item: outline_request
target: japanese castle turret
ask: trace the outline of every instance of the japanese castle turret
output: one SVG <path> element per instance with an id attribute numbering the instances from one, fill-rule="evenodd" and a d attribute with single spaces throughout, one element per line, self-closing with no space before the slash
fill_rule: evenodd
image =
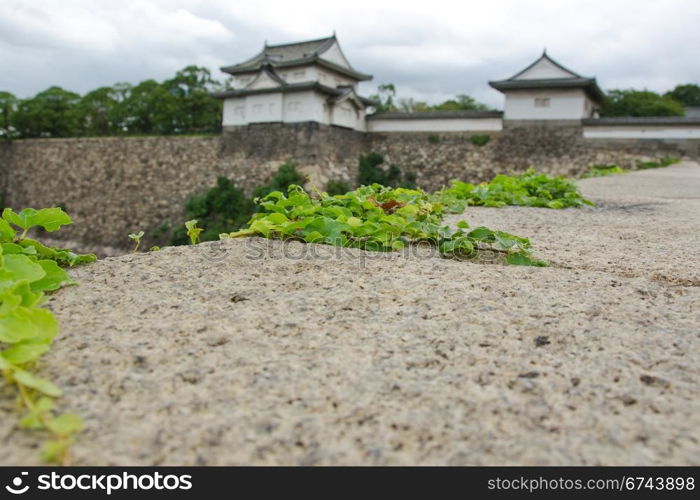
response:
<path id="1" fill-rule="evenodd" d="M 373 77 L 355 70 L 347 60 L 335 35 L 326 38 L 278 45 L 265 45 L 260 53 L 241 63 L 221 68 L 225 72 L 233 76 L 233 90 L 217 93 L 217 97 L 224 99 L 223 127 L 242 126 L 254 123 L 272 123 L 314 122 L 365 131 L 365 110 L 373 102 L 359 95 L 358 88 L 360 82 L 369 80 Z"/>
<path id="2" fill-rule="evenodd" d="M 595 78 L 584 77 L 566 68 L 548 56 L 545 50 L 540 58 L 518 73 L 508 79 L 489 82 L 490 86 L 502 92 L 505 96 L 504 120 L 578 120 L 597 117 L 597 111 L 603 99 L 603 93 L 597 84 Z"/>

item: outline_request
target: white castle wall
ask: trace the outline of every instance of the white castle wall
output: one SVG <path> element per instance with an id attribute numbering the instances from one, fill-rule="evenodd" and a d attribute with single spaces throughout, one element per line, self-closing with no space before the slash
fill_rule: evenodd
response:
<path id="1" fill-rule="evenodd" d="M 700 123 L 692 125 L 672 125 L 662 126 L 658 125 L 638 126 L 613 125 L 607 126 L 584 126 L 583 131 L 584 138 L 593 139 L 700 139 Z"/>
<path id="2" fill-rule="evenodd" d="M 370 132 L 450 132 L 473 131 L 500 131 L 502 128 L 502 122 L 501 118 L 487 117 L 489 118 L 422 118 L 400 119 L 382 119 L 380 118 L 367 120 L 367 130 Z"/>
<path id="3" fill-rule="evenodd" d="M 512 120 L 567 120 L 587 118 L 591 116 L 593 109 L 591 102 L 582 89 L 542 89 L 540 90 L 510 90 L 506 92 L 504 118 Z M 537 106 L 538 102 L 543 103 L 548 98 L 548 106 Z"/>
<path id="4" fill-rule="evenodd" d="M 314 121 L 325 124 L 329 124 L 329 118 L 324 107 L 324 97 L 313 91 L 286 93 L 269 93 L 224 99 L 223 116 L 222 126 L 240 126 L 252 123 L 285 122 L 299 122 Z"/>
<path id="5" fill-rule="evenodd" d="M 335 125 L 362 131 L 366 130 L 364 110 L 358 110 L 348 101 L 343 102 L 331 108 L 327 103 L 327 96 L 312 90 L 299 92 L 281 93 L 269 93 L 224 99 L 223 116 L 223 127 L 246 125 L 250 123 L 260 123 L 283 122 L 287 123 L 316 122 L 326 125 Z"/>

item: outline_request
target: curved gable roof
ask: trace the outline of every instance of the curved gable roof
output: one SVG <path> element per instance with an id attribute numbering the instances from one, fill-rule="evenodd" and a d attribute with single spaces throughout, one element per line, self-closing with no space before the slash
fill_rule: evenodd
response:
<path id="1" fill-rule="evenodd" d="M 548 65 L 558 70 L 563 76 L 556 78 L 585 78 L 575 72 L 565 67 L 547 55 L 546 48 L 540 57 L 525 68 L 509 78 L 508 80 L 527 79 L 527 77 L 523 78 L 527 73 L 538 68 L 538 66 L 543 66 Z"/>
<path id="2" fill-rule="evenodd" d="M 568 69 L 550 57 L 545 50 L 541 56 L 531 64 L 508 79 L 488 82 L 490 86 L 502 92 L 509 90 L 543 89 L 580 88 L 584 90 L 593 101 L 600 103 L 604 97 L 604 93 L 598 86 L 595 78 L 584 77 Z M 533 71 L 539 67 L 549 66 L 558 72 L 561 76 L 542 77 Z M 526 75 L 530 73 L 530 78 Z"/>
<path id="3" fill-rule="evenodd" d="M 256 71 L 264 65 L 269 65 L 273 67 L 287 67 L 313 63 L 317 63 L 339 73 L 346 75 L 361 81 L 370 80 L 372 76 L 357 71 L 350 66 L 343 54 L 335 34 L 331 36 L 313 40 L 273 45 L 265 44 L 262 51 L 253 57 L 239 64 L 222 67 L 221 70 L 232 75 Z M 347 62 L 347 67 L 336 62 L 323 58 L 323 54 L 336 45 L 343 61 Z"/>
<path id="4" fill-rule="evenodd" d="M 300 59 L 315 55 L 319 55 L 327 50 L 332 46 L 335 41 L 335 34 L 334 36 L 319 39 L 306 41 L 282 44 L 272 45 L 265 44 L 263 52 L 267 57 L 275 61 L 286 61 Z"/>
<path id="5" fill-rule="evenodd" d="M 310 90 L 314 90 L 326 95 L 329 103 L 334 104 L 347 100 L 350 100 L 356 104 L 358 108 L 376 105 L 377 103 L 356 93 L 352 86 L 330 87 L 314 81 L 294 83 L 283 83 L 282 85 L 274 87 L 248 88 L 237 90 L 236 89 L 217 92 L 209 94 L 216 98 L 223 99 L 273 93 L 290 93 Z"/>

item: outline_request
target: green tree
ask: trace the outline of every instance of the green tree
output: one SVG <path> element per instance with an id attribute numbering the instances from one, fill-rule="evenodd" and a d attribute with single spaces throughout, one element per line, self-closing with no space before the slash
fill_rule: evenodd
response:
<path id="1" fill-rule="evenodd" d="M 118 112 L 122 129 L 129 134 L 166 134 L 173 133 L 174 125 L 175 96 L 168 92 L 163 86 L 153 79 L 149 79 L 142 82 L 130 89 L 127 97 L 120 103 Z"/>
<path id="2" fill-rule="evenodd" d="M 609 90 L 601 108 L 601 116 L 614 117 L 642 117 L 665 116 L 683 116 L 684 112 L 682 104 L 673 98 L 668 96 L 662 96 L 654 92 L 646 90 L 641 91 L 631 89 L 627 90 Z"/>
<path id="3" fill-rule="evenodd" d="M 386 174 L 380 166 L 384 162 L 384 158 L 380 153 L 372 152 L 365 155 L 360 155 L 359 160 L 358 183 L 360 186 L 365 185 L 371 185 L 376 183 L 384 185 L 386 181 Z"/>
<path id="4" fill-rule="evenodd" d="M 396 89 L 393 83 L 388 83 L 386 84 L 382 84 L 378 86 L 378 93 L 370 96 L 370 99 L 376 102 L 375 108 L 376 112 L 383 112 L 396 111 L 397 109 L 394 103 L 394 99 L 396 96 Z"/>
<path id="5" fill-rule="evenodd" d="M 390 165 L 385 171 L 381 166 L 384 162 L 384 158 L 381 154 L 374 152 L 359 156 L 358 184 L 368 186 L 375 183 L 391 187 L 415 188 L 416 176 L 414 172 L 402 172 L 400 168 L 395 165 Z"/>
<path id="6" fill-rule="evenodd" d="M 14 114 L 16 113 L 18 105 L 18 99 L 13 94 L 4 91 L 0 91 L 0 138 L 11 138 L 17 133 L 13 124 Z"/>
<path id="7" fill-rule="evenodd" d="M 129 133 L 129 122 L 128 109 L 125 103 L 131 95 L 133 87 L 130 83 L 124 82 L 119 82 L 112 86 L 110 95 L 116 102 L 114 107 L 111 111 L 111 116 L 112 126 L 115 134 L 125 134 Z"/>
<path id="8" fill-rule="evenodd" d="M 666 93 L 665 96 L 670 97 L 681 103 L 683 105 L 687 107 L 694 106 L 700 106 L 700 85 L 694 84 L 684 84 L 682 85 L 677 85 L 673 90 Z"/>
<path id="9" fill-rule="evenodd" d="M 32 98 L 21 101 L 8 92 L 0 92 L 0 137 L 9 136 L 9 131 L 22 137 L 45 137 L 96 136 L 126 134 L 163 134 L 214 133 L 221 130 L 222 101 L 211 96 L 212 92 L 230 88 L 231 80 L 221 83 L 213 79 L 209 70 L 203 67 L 190 65 L 177 72 L 174 77 L 161 82 L 151 79 L 145 80 L 134 86 L 128 83 L 118 83 L 110 87 L 101 87 L 88 93 L 83 97 L 57 87 L 52 87 Z"/>
<path id="10" fill-rule="evenodd" d="M 417 101 L 413 98 L 400 98 L 395 105 L 396 90 L 394 84 L 384 84 L 379 86 L 379 93 L 370 97 L 380 103 L 375 107 L 376 111 L 424 112 L 431 111 L 457 111 L 461 110 L 476 111 L 484 111 L 488 109 L 486 105 L 478 102 L 473 98 L 465 94 L 458 94 L 454 99 L 450 99 L 435 105 L 430 105 L 424 101 Z"/>
<path id="11" fill-rule="evenodd" d="M 412 98 L 403 98 L 398 100 L 398 110 L 404 112 L 417 112 L 430 111 L 431 109 L 430 105 L 423 101 L 416 101 Z"/>
<path id="12" fill-rule="evenodd" d="M 82 135 L 91 136 L 101 136 L 114 134 L 119 131 L 118 124 L 118 116 L 117 107 L 119 106 L 118 95 L 112 87 L 102 87 L 90 92 L 81 98 L 76 107 L 80 130 Z"/>
<path id="13" fill-rule="evenodd" d="M 79 94 L 65 90 L 60 87 L 55 86 L 39 93 L 35 97 L 21 101 L 15 114 L 14 125 L 21 137 L 69 137 L 79 135 L 79 120 L 76 108 L 80 98 Z"/>
<path id="14" fill-rule="evenodd" d="M 437 111 L 457 111 L 461 110 L 472 111 L 484 111 L 489 108 L 485 105 L 478 102 L 473 98 L 465 94 L 458 94 L 455 99 L 451 99 L 431 107 L 432 110 Z"/>
<path id="15" fill-rule="evenodd" d="M 216 132 L 220 130 L 221 126 L 222 101 L 212 97 L 211 92 L 222 87 L 220 83 L 212 78 L 210 72 L 207 68 L 191 65 L 177 72 L 174 78 L 165 81 L 162 86 L 174 97 L 172 113 L 172 133 L 191 133 Z"/>

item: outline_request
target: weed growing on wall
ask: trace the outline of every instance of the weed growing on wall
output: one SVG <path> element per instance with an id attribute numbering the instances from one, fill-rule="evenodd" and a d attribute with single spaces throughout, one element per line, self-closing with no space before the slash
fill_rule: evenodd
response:
<path id="1" fill-rule="evenodd" d="M 128 235 L 128 237 L 135 242 L 135 246 L 132 250 L 132 254 L 133 253 L 137 252 L 140 246 L 141 242 L 141 240 L 145 234 L 144 231 L 140 231 L 137 233 L 132 233 Z"/>
<path id="2" fill-rule="evenodd" d="M 434 199 L 458 211 L 462 209 L 461 205 L 470 205 L 496 207 L 501 207 L 507 205 L 541 207 L 557 209 L 587 205 L 594 205 L 591 201 L 584 199 L 573 181 L 562 176 L 551 176 L 531 169 L 517 176 L 497 175 L 491 182 L 475 185 L 459 181 L 452 181 L 452 187 L 441 191 L 434 195 Z"/>
<path id="3" fill-rule="evenodd" d="M 490 143 L 491 138 L 489 135 L 483 134 L 476 134 L 471 136 L 470 136 L 469 140 L 471 144 L 475 145 L 476 146 L 481 147 L 485 146 L 489 141 Z"/>
<path id="4" fill-rule="evenodd" d="M 191 245 L 195 245 L 200 242 L 200 233 L 204 230 L 197 226 L 198 221 L 195 219 L 185 222 L 185 226 L 189 240 Z"/>
<path id="5" fill-rule="evenodd" d="M 0 370 L 6 383 L 16 388 L 19 405 L 25 413 L 20 423 L 21 428 L 45 431 L 52 437 L 44 443 L 42 455 L 46 461 L 65 464 L 69 462 L 69 450 L 74 435 L 83 428 L 82 418 L 72 413 L 58 413 L 55 409 L 55 398 L 61 395 L 60 389 L 50 381 L 35 374 L 37 360 L 50 349 L 51 343 L 58 333 L 58 325 L 55 317 L 50 311 L 41 307 L 46 294 L 73 283 L 62 268 L 94 261 L 94 254 L 79 255 L 67 250 L 46 246 L 35 240 L 27 237 L 31 228 L 39 228 L 48 232 L 56 231 L 62 226 L 72 222 L 69 216 L 60 208 L 50 208 L 39 210 L 25 209 L 18 213 L 9 208 L 5 208 L 0 219 Z"/>
<path id="6" fill-rule="evenodd" d="M 485 252 L 502 254 L 506 263 L 517 265 L 543 266 L 547 264 L 531 257 L 529 239 L 483 227 L 470 230 L 466 221 L 460 221 L 457 231 L 441 223 L 443 216 L 443 206 L 421 190 L 385 187 L 375 183 L 342 195 L 332 196 L 319 192 L 320 199 L 313 198 L 299 186 L 290 186 L 286 194 L 276 191 L 259 200 L 261 211 L 253 216 L 247 228 L 235 232 L 222 234 L 222 239 L 259 235 L 268 238 L 288 239 L 375 251 L 388 251 L 399 250 L 412 243 L 427 243 L 435 246 L 444 257 L 474 258 Z"/>
<path id="7" fill-rule="evenodd" d="M 676 163 L 678 163 L 682 160 L 680 158 L 672 157 L 665 157 L 657 161 L 638 162 L 636 166 L 640 170 L 666 167 Z"/>
<path id="8" fill-rule="evenodd" d="M 630 171 L 617 165 L 591 165 L 588 169 L 581 177 L 584 178 L 598 177 L 626 173 Z M 657 161 L 638 162 L 636 168 L 640 170 L 666 167 L 681 161 L 681 159 L 676 157 L 664 157 Z"/>
<path id="9" fill-rule="evenodd" d="M 588 169 L 580 178 L 586 178 L 599 177 L 627 173 L 629 170 L 624 169 L 617 165 L 591 165 Z"/>

